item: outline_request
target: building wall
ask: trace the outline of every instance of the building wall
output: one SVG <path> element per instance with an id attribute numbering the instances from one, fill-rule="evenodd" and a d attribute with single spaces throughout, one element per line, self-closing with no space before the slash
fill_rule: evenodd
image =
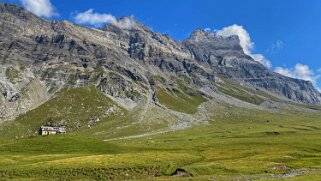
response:
<path id="1" fill-rule="evenodd" d="M 56 131 L 42 131 L 42 135 L 50 135 L 57 134 Z"/>
<path id="2" fill-rule="evenodd" d="M 58 133 L 55 131 L 49 131 L 49 135 L 52 135 Z"/>
<path id="3" fill-rule="evenodd" d="M 51 135 L 58 134 L 62 134 L 66 133 L 66 128 L 64 127 L 42 127 L 40 128 L 41 130 L 41 135 Z"/>

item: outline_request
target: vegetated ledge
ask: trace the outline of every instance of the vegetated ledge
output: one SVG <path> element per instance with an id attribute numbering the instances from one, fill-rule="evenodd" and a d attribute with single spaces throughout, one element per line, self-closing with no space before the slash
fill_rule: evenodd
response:
<path id="1" fill-rule="evenodd" d="M 184 90 L 178 89 L 172 89 L 170 90 L 159 87 L 157 87 L 156 96 L 160 104 L 161 104 L 172 110 L 189 114 L 193 114 L 197 112 L 197 109 L 199 105 L 206 101 L 206 100 L 201 93 L 197 91 L 189 92 L 185 92 Z"/>

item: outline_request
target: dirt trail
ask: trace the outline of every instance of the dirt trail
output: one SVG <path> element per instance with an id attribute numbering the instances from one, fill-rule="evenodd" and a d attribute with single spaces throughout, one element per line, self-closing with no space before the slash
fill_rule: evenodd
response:
<path id="1" fill-rule="evenodd" d="M 203 104 L 199 106 L 198 111 L 195 115 L 191 115 L 174 111 L 166 108 L 164 107 L 158 107 L 162 109 L 167 113 L 173 115 L 177 120 L 176 124 L 170 125 L 166 128 L 155 130 L 153 131 L 140 134 L 122 137 L 107 139 L 103 141 L 110 141 L 121 140 L 139 138 L 145 137 L 152 136 L 165 133 L 172 132 L 184 129 L 186 129 L 195 125 L 203 124 L 207 124 L 207 120 L 208 116 L 207 110 L 205 109 L 204 102 Z M 152 101 L 152 99 L 148 99 L 149 103 L 146 104 L 140 114 L 139 121 L 143 121 L 145 115 L 149 109 L 149 106 L 153 105 L 154 106 L 155 106 Z"/>

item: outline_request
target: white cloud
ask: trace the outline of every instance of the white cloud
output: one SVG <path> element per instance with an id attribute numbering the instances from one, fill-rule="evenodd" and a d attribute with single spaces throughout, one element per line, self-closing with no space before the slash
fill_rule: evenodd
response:
<path id="1" fill-rule="evenodd" d="M 240 40 L 240 44 L 243 49 L 244 53 L 252 57 L 255 61 L 259 62 L 268 68 L 271 68 L 271 62 L 265 58 L 262 54 L 253 54 L 252 51 L 254 47 L 254 43 L 252 42 L 249 34 L 242 26 L 234 24 L 234 25 L 229 26 L 224 28 L 221 30 L 217 30 L 215 33 L 216 35 L 221 36 L 227 37 L 229 36 L 236 35 L 238 36 Z"/>
<path id="2" fill-rule="evenodd" d="M 250 55 L 255 61 L 259 62 L 265 66 L 265 67 L 270 68 L 272 67 L 272 65 L 271 61 L 267 60 L 262 54 L 250 54 Z"/>
<path id="3" fill-rule="evenodd" d="M 95 13 L 93 9 L 90 9 L 86 11 L 81 13 L 77 13 L 74 17 L 75 22 L 79 24 L 84 24 L 91 25 L 97 27 L 99 27 L 106 24 L 110 24 L 109 23 L 124 29 L 129 29 L 133 28 L 136 24 L 135 19 L 134 21 L 133 16 L 129 17 L 125 17 L 121 19 L 118 21 L 115 16 L 111 15 L 113 14 L 99 13 Z"/>
<path id="4" fill-rule="evenodd" d="M 58 14 L 55 10 L 54 6 L 51 4 L 50 0 L 21 0 L 22 5 L 29 11 L 41 17 L 44 17 L 49 18 L 55 16 L 59 15 Z"/>
<path id="5" fill-rule="evenodd" d="M 317 85 L 317 81 L 321 76 L 321 74 L 316 74 L 309 66 L 301 64 L 297 63 L 299 64 L 296 64 L 294 68 L 293 68 L 277 67 L 275 68 L 275 72 L 289 77 L 310 81 L 320 90 Z"/>
<path id="6" fill-rule="evenodd" d="M 274 71 L 277 73 L 278 73 L 285 76 L 295 78 L 294 73 L 292 72 L 293 71 L 287 68 L 281 67 L 276 67 Z"/>
<path id="7" fill-rule="evenodd" d="M 94 10 L 92 9 L 90 9 L 86 11 L 81 13 L 76 14 L 76 15 L 74 18 L 76 23 L 81 24 L 87 24 L 95 26 L 100 26 L 107 23 L 113 23 L 117 22 L 117 20 L 114 16 L 110 14 L 106 14 L 94 13 Z"/>

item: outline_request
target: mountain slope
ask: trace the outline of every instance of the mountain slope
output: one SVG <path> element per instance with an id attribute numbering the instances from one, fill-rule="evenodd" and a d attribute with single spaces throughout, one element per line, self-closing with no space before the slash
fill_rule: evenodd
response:
<path id="1" fill-rule="evenodd" d="M 29 111 L 49 100 L 58 92 L 67 87 L 82 87 L 92 85 L 128 110 L 135 110 L 147 102 L 144 111 L 148 110 L 148 106 L 156 105 L 176 111 L 191 114 L 196 112 L 199 105 L 206 100 L 217 99 L 223 94 L 232 95 L 226 80 L 238 85 L 239 89 L 233 88 L 234 92 L 249 96 L 251 100 L 237 96 L 231 96 L 254 106 L 266 105 L 269 101 L 293 102 L 317 105 L 321 105 L 321 95 L 313 86 L 311 82 L 289 78 L 272 72 L 243 52 L 237 36 L 226 37 L 216 36 L 202 30 L 195 30 L 189 38 L 183 42 L 177 41 L 168 36 L 157 33 L 130 17 L 123 17 L 116 23 L 108 25 L 101 29 L 87 28 L 64 21 L 50 21 L 42 19 L 17 6 L 0 3 L 0 61 L 2 65 L 0 69 L 0 91 L 2 92 L 0 109 L 9 111 L 1 111 L 2 120 L 11 119 L 22 113 Z M 167 95 L 170 99 L 197 106 L 192 110 L 179 110 L 161 95 Z M 37 82 L 34 96 L 25 93 L 30 87 L 32 82 Z M 186 94 L 181 88 L 191 90 Z M 275 96 L 279 99 L 271 99 Z"/>
<path id="2" fill-rule="evenodd" d="M 78 131 L 81 129 L 90 129 L 91 127 L 106 121 L 114 119 L 116 116 L 120 117 L 127 113 L 124 108 L 120 107 L 101 92 L 94 87 L 85 87 L 81 88 L 67 88 L 62 90 L 50 100 L 33 110 L 21 115 L 14 121 L 9 121 L 2 125 L 1 131 L 2 137 L 11 138 L 15 137 L 18 138 L 38 135 L 39 127 L 45 125 L 53 125 L 57 126 L 62 125 L 68 127 L 68 132 L 73 132 Z"/>

